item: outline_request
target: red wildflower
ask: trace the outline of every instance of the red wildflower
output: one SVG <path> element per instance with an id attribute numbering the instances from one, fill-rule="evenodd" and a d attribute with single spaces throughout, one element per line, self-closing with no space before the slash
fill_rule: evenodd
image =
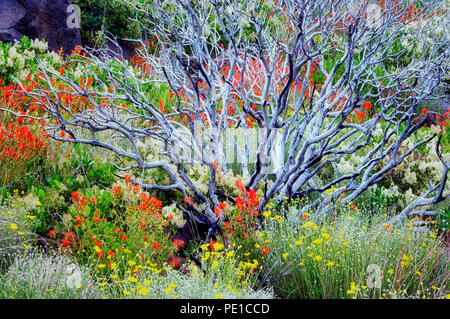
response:
<path id="1" fill-rule="evenodd" d="M 70 238 L 74 237 L 74 233 L 71 231 L 65 233 L 65 238 L 71 239 Z"/>
<path id="2" fill-rule="evenodd" d="M 75 202 L 79 201 L 80 197 L 79 196 L 79 192 L 75 191 L 73 192 L 72 193 L 72 200 Z"/>
<path id="3" fill-rule="evenodd" d="M 245 188 L 241 180 L 238 179 L 238 181 L 237 179 L 235 183 L 236 187 L 238 187 L 243 193 L 245 189 Z"/>
<path id="4" fill-rule="evenodd" d="M 114 194 L 112 195 L 118 196 L 116 197 L 120 196 L 121 192 L 121 187 L 119 186 L 115 186 L 113 189 L 112 193 Z"/>
<path id="5" fill-rule="evenodd" d="M 70 245 L 70 240 L 68 238 L 64 238 L 61 242 L 62 242 L 63 247 L 66 247 Z"/>
<path id="6" fill-rule="evenodd" d="M 237 197 L 236 200 L 236 205 L 240 211 L 243 211 L 245 209 L 244 204 L 244 202 L 242 198 L 241 197 Z"/>
<path id="7" fill-rule="evenodd" d="M 369 102 L 364 102 L 363 104 L 363 108 L 367 111 L 371 110 L 372 106 L 373 105 Z"/>
<path id="8" fill-rule="evenodd" d="M 164 104 L 161 98 L 160 97 L 159 102 L 160 107 L 159 107 L 161 112 L 165 112 Z"/>
<path id="9" fill-rule="evenodd" d="M 81 224 L 83 223 L 83 218 L 81 216 L 77 216 L 74 221 L 74 227 L 76 228 Z"/>
<path id="10" fill-rule="evenodd" d="M 356 112 L 357 117 L 359 122 L 362 123 L 364 119 L 365 115 L 364 113 L 358 110 Z"/>
<path id="11" fill-rule="evenodd" d="M 101 217 L 97 215 L 93 217 L 93 222 L 96 223 L 100 223 L 101 221 Z"/>
<path id="12" fill-rule="evenodd" d="M 178 267 L 179 265 L 178 259 L 176 258 L 172 258 L 170 261 L 170 262 L 174 268 Z"/>
<path id="13" fill-rule="evenodd" d="M 82 198 L 81 196 L 80 200 L 79 198 L 80 204 L 81 207 L 85 206 L 88 202 L 87 198 L 83 196 Z"/>

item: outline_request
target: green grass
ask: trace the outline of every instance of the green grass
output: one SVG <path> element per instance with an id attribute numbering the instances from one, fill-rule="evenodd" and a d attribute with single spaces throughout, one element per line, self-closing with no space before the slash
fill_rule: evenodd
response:
<path id="1" fill-rule="evenodd" d="M 267 243 L 270 253 L 264 262 L 264 269 L 278 296 L 285 298 L 404 298 L 443 297 L 449 294 L 449 282 L 448 247 L 436 236 L 415 231 L 406 225 L 400 228 L 394 228 L 386 222 L 387 216 L 371 216 L 360 210 L 354 211 L 347 209 L 318 226 L 310 221 L 311 215 L 299 223 L 294 223 L 285 219 L 281 220 L 268 219 L 264 233 L 264 239 Z M 373 284 L 379 270 L 380 285 Z"/>

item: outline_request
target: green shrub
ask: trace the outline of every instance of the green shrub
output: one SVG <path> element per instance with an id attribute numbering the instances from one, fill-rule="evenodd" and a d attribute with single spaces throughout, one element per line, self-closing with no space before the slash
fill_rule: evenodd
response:
<path id="1" fill-rule="evenodd" d="M 101 46 L 103 44 L 104 40 L 102 33 L 106 31 L 117 37 L 122 38 L 125 36 L 129 38 L 139 38 L 139 33 L 138 24 L 130 21 L 130 18 L 135 17 L 135 12 L 129 5 L 120 0 L 107 1 L 105 0 L 98 1 L 90 0 L 76 0 L 71 3 L 78 5 L 81 10 L 81 35 L 83 44 L 88 46 L 95 47 Z"/>
<path id="2" fill-rule="evenodd" d="M 169 256 L 174 254 L 185 243 L 178 241 L 172 241 L 171 237 L 174 233 L 175 229 L 171 222 L 170 216 L 162 215 L 162 203 L 155 197 L 140 191 L 138 186 L 131 183 L 127 177 L 126 182 L 119 182 L 112 185 L 110 189 L 102 190 L 97 187 L 73 192 L 72 197 L 73 204 L 69 207 L 69 214 L 64 218 L 65 228 L 63 235 L 55 234 L 59 239 L 63 250 L 76 257 L 81 264 L 90 264 L 95 268 L 98 275 L 122 274 L 128 269 L 138 272 L 141 266 L 149 262 L 160 264 L 166 261 Z"/>
<path id="3" fill-rule="evenodd" d="M 48 44 L 43 40 L 31 40 L 25 36 L 19 41 L 15 41 L 14 43 L 4 43 L 0 41 L 0 79 L 2 79 L 8 84 L 15 82 L 14 78 L 22 82 L 26 80 L 29 74 L 35 75 L 39 67 L 37 58 L 48 67 L 51 71 L 55 72 L 63 65 L 63 59 L 57 52 L 48 52 Z"/>

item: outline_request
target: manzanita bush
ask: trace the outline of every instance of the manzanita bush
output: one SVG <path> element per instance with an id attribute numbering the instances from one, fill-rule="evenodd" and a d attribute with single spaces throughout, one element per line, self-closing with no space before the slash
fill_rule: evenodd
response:
<path id="1" fill-rule="evenodd" d="M 421 103 L 437 97 L 447 68 L 448 40 L 439 33 L 433 33 L 443 15 L 434 13 L 432 4 L 419 8 L 411 1 L 386 1 L 379 4 L 380 14 L 369 14 L 370 2 L 356 4 L 352 1 L 277 1 L 270 4 L 258 1 L 204 1 L 194 5 L 190 1 L 174 0 L 160 3 L 130 5 L 150 18 L 142 25 L 149 37 L 158 42 L 160 53 L 158 57 L 150 54 L 147 40 L 137 40 L 140 65 L 149 65 L 150 73 L 132 67 L 119 56 L 103 56 L 102 52 L 75 51 L 80 79 L 42 67 L 42 75 L 28 94 L 52 120 L 47 122 L 46 129 L 50 136 L 60 141 L 82 143 L 107 149 L 121 158 L 114 164 L 121 170 L 163 170 L 167 177 L 168 183 L 146 183 L 145 176 L 137 183 L 145 190 L 177 191 L 186 194 L 199 206 L 212 235 L 225 221 L 225 214 L 221 215 L 219 224 L 215 210 L 228 198 L 217 189 L 217 166 L 225 173 L 236 156 L 248 191 L 256 190 L 262 182 L 266 188 L 255 209 L 261 213 L 272 198 L 278 201 L 307 195 L 317 198 L 307 209 L 315 209 L 317 219 L 354 200 L 369 188 L 383 180 L 387 173 L 399 165 L 412 153 L 423 145 L 439 138 L 436 134 L 403 149 L 406 140 L 426 123 L 426 119 L 417 120 Z M 405 208 L 397 219 L 401 220 L 414 209 L 441 201 L 445 198 L 444 188 L 447 178 L 448 164 L 438 144 L 436 151 L 443 167 L 441 182 L 435 185 Z M 321 180 L 316 177 L 333 167 L 343 158 L 361 150 L 366 154 L 354 172 L 334 175 Z M 188 172 L 195 164 L 208 168 L 207 190 L 198 187 Z M 409 47 L 402 44 L 412 32 L 418 42 L 426 42 L 429 48 L 419 56 L 408 56 Z M 161 81 L 170 88 L 172 103 L 152 100 L 149 94 Z M 155 145 L 159 156 L 148 157 L 140 145 Z M 384 135 L 376 140 L 372 133 L 380 124 Z M 407 27 L 415 22 L 424 25 L 418 30 L 412 31 Z M 82 107 L 73 102 L 74 98 L 85 100 Z M 433 43 L 428 43 L 427 34 L 433 34 Z M 325 191 L 332 188 L 339 190 L 330 194 Z M 196 212 L 187 209 L 193 220 Z"/>

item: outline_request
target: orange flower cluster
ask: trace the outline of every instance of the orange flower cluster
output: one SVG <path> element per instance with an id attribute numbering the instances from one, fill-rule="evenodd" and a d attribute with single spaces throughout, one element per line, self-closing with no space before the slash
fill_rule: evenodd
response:
<path id="1" fill-rule="evenodd" d="M 138 69 L 142 72 L 140 73 L 144 76 L 148 76 L 151 75 L 152 69 L 149 62 L 147 58 L 139 55 L 140 54 L 134 54 L 131 60 L 131 63 L 133 67 Z M 147 40 L 145 44 L 147 48 L 145 50 L 139 42 L 136 46 L 138 50 L 141 50 L 148 51 L 151 44 L 151 47 L 154 47 L 156 40 L 154 41 L 151 42 Z"/>
<path id="2" fill-rule="evenodd" d="M 239 211 L 248 213 L 248 214 L 256 216 L 259 214 L 257 210 L 257 207 L 259 203 L 259 200 L 254 190 L 251 190 L 247 191 L 245 187 L 242 182 L 243 181 L 237 180 L 236 185 L 239 189 L 243 195 L 242 197 L 237 197 L 236 200 L 236 207 L 237 205 Z"/>
<path id="3" fill-rule="evenodd" d="M 39 162 L 46 159 L 50 149 L 49 144 L 49 140 L 45 133 L 33 124 L 33 119 L 16 118 L 16 121 L 4 123 L 0 121 L 0 167 L 4 168 L 0 172 L 0 178 L 7 180 L 18 178 L 23 178 L 23 174 L 26 172 L 26 168 L 30 165 L 39 165 Z"/>
<path id="4" fill-rule="evenodd" d="M 186 245 L 183 240 L 170 238 L 169 219 L 161 214 L 162 208 L 162 202 L 155 197 L 142 192 L 136 196 L 128 196 L 133 193 L 136 185 L 131 182 L 131 177 L 127 175 L 125 179 L 126 186 L 112 186 L 109 192 L 103 192 L 91 195 L 89 200 L 79 191 L 73 192 L 71 196 L 74 204 L 71 209 L 72 219 L 71 227 L 59 239 L 60 247 L 77 258 L 86 259 L 92 258 L 99 259 L 99 265 L 105 265 L 98 269 L 100 272 L 124 271 L 128 264 L 127 260 L 136 265 L 135 257 L 140 255 L 139 260 L 151 260 L 158 263 L 166 261 L 167 257 Z M 57 237 L 55 231 L 51 230 L 48 236 Z M 132 273 L 136 273 L 140 270 L 135 268 Z"/>
<path id="5" fill-rule="evenodd" d="M 364 102 L 363 103 L 361 109 L 357 110 L 354 111 L 356 112 L 352 115 L 347 116 L 347 121 L 350 122 L 356 122 L 361 124 L 369 117 L 371 113 L 369 112 L 372 110 L 372 106 L 371 102 L 366 102 L 368 101 Z"/>
<path id="6" fill-rule="evenodd" d="M 256 239 L 256 235 L 255 228 L 257 224 L 257 218 L 259 214 L 257 207 L 259 203 L 259 199 L 254 190 L 247 190 L 241 181 L 237 180 L 235 184 L 239 189 L 242 196 L 237 197 L 235 202 L 237 209 L 230 214 L 227 218 L 228 220 L 223 224 L 224 234 L 230 242 L 240 242 L 244 245 L 252 246 L 252 244 Z"/>
<path id="7" fill-rule="evenodd" d="M 442 114 L 437 114 L 436 113 L 435 118 L 441 127 L 442 131 L 443 130 L 447 127 L 448 123 L 447 121 L 450 119 L 450 108 L 448 108 L 447 111 Z M 428 113 L 428 109 L 426 108 L 425 107 L 422 111 L 422 115 L 427 115 Z M 414 119 L 417 121 L 418 119 L 419 118 Z"/>

